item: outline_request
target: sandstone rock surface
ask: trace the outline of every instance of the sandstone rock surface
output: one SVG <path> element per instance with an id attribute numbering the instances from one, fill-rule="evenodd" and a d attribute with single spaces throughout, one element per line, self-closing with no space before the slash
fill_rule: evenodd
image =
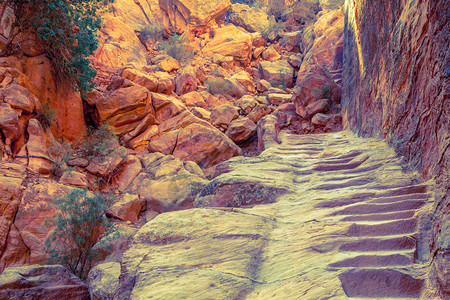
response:
<path id="1" fill-rule="evenodd" d="M 87 286 L 77 277 L 65 268 L 58 265 L 32 265 L 32 266 L 9 268 L 4 271 L 0 276 L 0 298 L 5 299 L 65 299 L 86 300 L 90 299 Z"/>

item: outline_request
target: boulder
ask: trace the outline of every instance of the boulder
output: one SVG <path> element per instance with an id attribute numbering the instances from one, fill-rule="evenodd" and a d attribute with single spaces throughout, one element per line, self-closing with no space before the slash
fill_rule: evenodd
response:
<path id="1" fill-rule="evenodd" d="M 213 95 L 206 91 L 202 91 L 201 94 L 203 97 L 207 105 L 207 108 L 211 110 L 212 109 L 216 107 L 224 104 L 228 104 L 230 102 L 224 97 L 217 97 Z"/>
<path id="2" fill-rule="evenodd" d="M 171 154 L 186 161 L 190 160 L 195 162 L 202 168 L 208 168 L 230 158 L 241 154 L 241 149 L 237 146 L 224 134 L 217 129 L 200 124 L 193 123 L 180 130 L 172 131 L 152 141 L 149 147 L 153 152 L 160 152 L 166 154 Z"/>
<path id="3" fill-rule="evenodd" d="M 331 116 L 320 113 L 316 113 L 318 114 L 315 114 L 311 121 L 312 124 L 320 126 L 325 126 L 330 119 L 330 117 Z"/>
<path id="4" fill-rule="evenodd" d="M 251 120 L 256 124 L 258 123 L 260 119 L 271 113 L 272 109 L 268 106 L 263 104 L 257 104 L 247 116 L 250 120 Z"/>
<path id="5" fill-rule="evenodd" d="M 319 66 L 314 66 L 306 76 L 300 85 L 296 89 L 294 96 L 294 102 L 296 106 L 298 114 L 304 118 L 306 118 L 305 111 L 305 107 L 318 100 L 326 98 L 329 98 L 333 104 L 339 104 L 341 100 L 341 89 L 334 81 L 328 71 Z"/>
<path id="6" fill-rule="evenodd" d="M 114 262 L 105 262 L 97 265 L 91 269 L 88 275 L 87 281 L 89 288 L 89 292 L 92 300 L 111 299 L 117 294 L 119 287 L 119 277 L 121 272 L 120 263 Z"/>
<path id="7" fill-rule="evenodd" d="M 164 155 L 160 153 L 152 153 L 142 157 L 142 163 L 144 166 L 143 172 L 137 176 L 135 180 L 130 185 L 127 190 L 128 193 L 142 196 L 147 202 L 146 210 L 156 211 L 160 213 L 168 211 L 191 207 L 196 194 L 200 191 L 207 182 L 200 168 L 194 162 L 185 162 L 171 155 Z"/>
<path id="8" fill-rule="evenodd" d="M 233 76 L 228 79 L 234 81 L 235 80 L 236 81 L 247 90 L 245 91 L 251 93 L 255 91 L 253 80 L 249 74 L 249 73 L 244 70 L 234 74 Z"/>
<path id="9" fill-rule="evenodd" d="M 152 105 L 155 110 L 155 114 L 156 122 L 160 124 L 173 117 L 179 114 L 187 109 L 185 105 L 181 101 L 174 97 L 168 96 L 162 94 L 152 93 Z"/>
<path id="10" fill-rule="evenodd" d="M 59 181 L 62 184 L 67 185 L 71 185 L 76 187 L 83 188 L 87 187 L 88 183 L 87 177 L 86 174 L 74 171 L 67 171 L 69 172 L 64 172 Z"/>
<path id="11" fill-rule="evenodd" d="M 275 61 L 280 59 L 281 57 L 281 56 L 276 50 L 272 44 L 271 46 L 270 46 L 262 52 L 262 57 L 264 60 L 271 61 Z"/>
<path id="12" fill-rule="evenodd" d="M 249 139 L 255 135 L 256 133 L 256 127 L 255 123 L 248 118 L 246 117 L 239 117 L 230 123 L 226 132 L 226 135 L 229 137 L 237 144 L 241 143 Z"/>
<path id="13" fill-rule="evenodd" d="M 7 268 L 0 276 L 0 299 L 47 299 L 80 300 L 89 300 L 90 298 L 87 286 L 76 276 L 62 266 L 58 265 L 33 265 L 29 266 Z"/>
<path id="14" fill-rule="evenodd" d="M 104 157 L 97 157 L 93 158 L 89 165 L 87 166 L 86 170 L 92 174 L 100 177 L 104 177 L 109 175 L 114 172 L 117 168 L 123 161 L 126 154 L 126 150 L 124 147 L 120 147 Z"/>
<path id="15" fill-rule="evenodd" d="M 123 221 L 129 222 L 133 223 L 138 221 L 139 215 L 141 211 L 145 210 L 146 203 L 145 199 L 140 197 L 139 195 L 124 194 L 119 196 L 119 198 L 108 210 L 107 214 L 108 214 Z"/>
<path id="16" fill-rule="evenodd" d="M 163 15 L 160 9 L 158 0 L 150 0 L 142 1 L 138 0 L 134 1 L 124 0 L 116 0 L 112 3 L 113 9 L 113 13 L 107 14 L 112 15 L 116 18 L 120 19 L 131 28 L 136 31 L 142 30 L 143 24 L 151 24 L 155 26 L 162 26 L 163 22 Z"/>
<path id="17" fill-rule="evenodd" d="M 242 30 L 235 26 L 230 24 L 217 29 L 214 38 L 208 43 L 205 46 L 202 50 L 206 56 L 211 57 L 215 54 L 220 54 L 224 56 L 232 56 L 236 61 L 240 61 L 245 65 L 249 63 L 251 59 L 252 55 L 252 35 Z"/>
<path id="18" fill-rule="evenodd" d="M 196 77 L 195 69 L 190 66 L 186 66 L 188 67 L 183 68 L 178 76 L 177 75 L 176 82 L 176 92 L 178 95 L 182 95 L 187 93 L 196 91 L 198 84 L 199 83 L 197 78 Z"/>
<path id="19" fill-rule="evenodd" d="M 45 46 L 44 42 L 40 40 L 35 32 L 22 32 L 17 35 L 14 40 L 15 43 L 20 46 L 20 50 L 26 55 L 32 57 L 38 56 L 44 54 L 45 52 Z"/>
<path id="20" fill-rule="evenodd" d="M 152 103 L 151 93 L 145 88 L 141 86 L 136 85 L 116 90 L 106 97 L 101 99 L 96 105 L 99 113 L 100 119 L 108 125 L 115 134 L 121 135 L 129 132 L 136 128 L 147 115 L 155 116 L 155 112 Z M 155 117 L 148 119 L 146 125 L 148 126 L 155 122 Z"/>
<path id="21" fill-rule="evenodd" d="M 206 108 L 207 106 L 207 104 L 204 99 L 201 93 L 200 93 L 196 91 L 192 91 L 183 95 L 179 98 L 187 107 L 197 107 Z"/>
<path id="22" fill-rule="evenodd" d="M 247 31 L 252 33 L 255 32 L 259 32 L 268 27 L 269 27 L 270 23 L 269 18 L 266 12 L 255 7 L 251 7 L 245 4 L 238 3 L 234 3 L 229 11 L 228 18 L 230 22 L 245 29 Z"/>
<path id="23" fill-rule="evenodd" d="M 11 84 L 1 90 L 0 91 L 0 99 L 4 102 L 9 104 L 13 108 L 17 110 L 26 114 L 32 114 L 35 110 L 40 108 L 40 103 L 38 99 L 28 90 L 22 86 L 17 84 Z"/>
<path id="24" fill-rule="evenodd" d="M 205 109 L 204 109 L 200 107 L 194 107 L 194 109 L 192 111 L 193 114 L 197 117 L 204 120 L 209 121 L 211 117 L 211 113 Z"/>
<path id="25" fill-rule="evenodd" d="M 231 122 L 232 121 L 237 118 L 238 118 L 239 114 L 238 111 L 235 106 L 229 104 L 225 104 L 214 108 L 211 112 L 210 121 L 214 126 L 219 127 L 226 129 Z"/>
<path id="26" fill-rule="evenodd" d="M 293 67 L 289 64 L 287 60 L 280 60 L 271 62 L 269 61 L 261 61 L 259 67 L 261 78 L 266 80 L 272 84 L 281 84 L 288 87 L 292 87 L 293 81 L 294 71 Z"/>
<path id="27" fill-rule="evenodd" d="M 135 69 L 134 69 L 127 68 L 122 71 L 121 77 L 125 79 L 129 80 L 141 86 L 146 88 L 150 91 L 153 92 L 157 92 L 158 88 L 158 78 L 154 76 Z"/>
<path id="28" fill-rule="evenodd" d="M 271 93 L 267 95 L 267 98 L 270 104 L 275 105 L 280 105 L 286 103 L 288 103 L 292 101 L 292 95 L 288 94 L 272 93 Z"/>
<path id="29" fill-rule="evenodd" d="M 258 103 L 253 96 L 249 95 L 246 95 L 242 97 L 235 103 L 236 106 L 240 108 L 242 113 L 246 115 L 248 115 L 258 104 Z"/>
<path id="30" fill-rule="evenodd" d="M 231 6 L 230 0 L 205 1 L 199 0 L 185 0 L 181 1 L 169 0 L 161 0 L 158 2 L 163 13 L 163 19 L 165 30 L 169 33 L 183 34 L 187 30 L 197 34 L 201 34 L 207 31 L 212 25 L 220 23 Z"/>
<path id="31" fill-rule="evenodd" d="M 283 33 L 279 42 L 281 46 L 285 49 L 290 52 L 294 52 L 298 53 L 299 52 L 303 53 L 302 36 L 303 35 L 302 31 L 297 31 L 293 32 L 289 32 Z"/>
<path id="32" fill-rule="evenodd" d="M 165 72 L 171 72 L 176 71 L 181 68 L 181 66 L 179 62 L 175 59 L 169 56 L 168 56 L 162 60 L 158 63 L 158 67 L 160 71 Z"/>
<path id="33" fill-rule="evenodd" d="M 318 113 L 327 112 L 330 108 L 330 102 L 332 102 L 328 99 L 320 99 L 322 100 L 318 100 L 310 104 L 305 108 L 307 116 L 310 117 L 311 117 Z"/>

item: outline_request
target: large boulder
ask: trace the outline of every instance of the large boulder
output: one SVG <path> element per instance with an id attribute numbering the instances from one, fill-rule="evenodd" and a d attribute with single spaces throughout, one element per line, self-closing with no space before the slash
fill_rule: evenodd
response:
<path id="1" fill-rule="evenodd" d="M 151 125 L 155 122 L 155 115 L 156 113 L 152 105 L 152 97 L 150 92 L 145 88 L 138 85 L 122 88 L 121 88 L 104 97 L 99 98 L 99 100 L 96 104 L 101 121 L 105 122 L 115 134 L 121 135 L 129 132 L 136 128 L 144 119 L 147 127 Z M 144 118 L 148 116 L 151 118 Z"/>
<path id="2" fill-rule="evenodd" d="M 211 57 L 215 54 L 220 54 L 224 56 L 232 56 L 236 61 L 240 61 L 244 64 L 248 64 L 250 62 L 252 55 L 252 43 L 253 39 L 252 35 L 246 32 L 231 24 L 222 27 L 216 30 L 213 40 L 206 44 L 202 51 L 206 56 Z"/>
<path id="3" fill-rule="evenodd" d="M 148 0 L 144 1 L 138 0 L 133 1 L 127 0 L 115 0 L 112 5 L 113 5 L 113 16 L 117 19 L 121 20 L 131 28 L 136 31 L 141 30 L 144 25 L 150 24 L 162 26 L 163 22 L 163 15 L 160 9 L 158 0 Z"/>
<path id="4" fill-rule="evenodd" d="M 144 166 L 143 170 L 130 185 L 126 192 L 140 196 L 147 201 L 147 210 L 156 211 L 160 213 L 168 211 L 191 207 L 194 199 L 197 194 L 204 186 L 207 182 L 202 171 L 196 164 L 191 161 L 184 162 L 178 158 L 171 155 L 164 155 L 160 153 L 152 153 L 142 157 L 141 160 Z"/>
<path id="5" fill-rule="evenodd" d="M 237 108 L 234 106 L 230 104 L 225 104 L 214 108 L 211 112 L 210 121 L 214 126 L 219 127 L 226 129 L 231 122 L 232 121 L 237 118 L 238 118 L 239 114 Z"/>
<path id="6" fill-rule="evenodd" d="M 46 175 L 50 174 L 53 167 L 53 161 L 49 155 L 45 133 L 41 125 L 38 120 L 34 119 L 30 119 L 27 130 L 28 136 L 28 141 L 25 146 L 27 150 L 26 152 L 28 156 L 28 165 L 30 169 L 40 174 L 44 174 Z"/>
<path id="7" fill-rule="evenodd" d="M 163 19 L 165 30 L 169 33 L 174 33 L 181 34 L 188 30 L 195 33 L 203 33 L 214 24 L 220 23 L 231 6 L 230 0 L 205 1 L 199 0 L 184 0 L 180 1 L 174 0 L 159 0 L 160 9 L 163 11 Z"/>
<path id="8" fill-rule="evenodd" d="M 258 151 L 263 151 L 267 149 L 280 143 L 279 136 L 280 129 L 278 119 L 273 115 L 267 115 L 259 121 L 257 125 L 258 145 Z"/>
<path id="9" fill-rule="evenodd" d="M 193 161 L 203 168 L 208 168 L 230 158 L 241 154 L 241 149 L 233 143 L 233 141 L 217 129 L 210 126 L 206 126 L 202 124 L 193 123 L 182 129 L 170 131 L 158 138 L 151 141 L 149 149 L 154 152 L 160 152 L 166 154 L 171 154 L 186 161 Z"/>
<path id="10" fill-rule="evenodd" d="M 260 32 L 266 28 L 270 27 L 270 21 L 268 16 L 266 12 L 255 7 L 251 7 L 245 4 L 238 3 L 234 3 L 231 8 L 229 12 L 228 19 L 234 24 L 243 28 L 249 32 Z"/>
<path id="11" fill-rule="evenodd" d="M 76 276 L 62 266 L 58 265 L 33 265 L 22 267 L 14 267 L 6 269 L 0 276 L 0 299 L 52 299 L 75 300 L 90 300 L 89 293 L 87 286 Z"/>
<path id="12" fill-rule="evenodd" d="M 18 116 L 14 109 L 12 109 L 10 105 L 6 103 L 0 103 L 0 132 L 2 132 L 6 140 L 6 145 L 9 146 L 14 141 L 19 138 L 20 129 L 19 120 Z"/>
<path id="13" fill-rule="evenodd" d="M 256 126 L 254 122 L 248 118 L 246 117 L 240 117 L 230 123 L 226 132 L 226 135 L 231 138 L 234 142 L 238 144 L 244 142 L 252 137 L 256 134 Z"/>
<path id="14" fill-rule="evenodd" d="M 328 71 L 322 67 L 318 66 L 314 66 L 305 77 L 304 79 L 298 87 L 294 96 L 294 102 L 296 106 L 297 114 L 304 118 L 307 117 L 306 107 L 318 100 L 326 98 L 331 100 L 332 104 L 339 104 L 341 100 L 341 89 L 335 82 Z"/>
<path id="15" fill-rule="evenodd" d="M 26 114 L 30 114 L 36 110 L 40 108 L 40 103 L 38 99 L 28 90 L 22 86 L 17 84 L 11 84 L 6 87 L 0 91 L 0 99 L 4 102 L 9 104 L 13 108 L 17 110 Z"/>
<path id="16" fill-rule="evenodd" d="M 90 270 L 87 281 L 89 286 L 89 292 L 92 300 L 110 299 L 114 299 L 114 296 L 117 294 L 119 286 L 120 267 L 120 263 L 114 262 L 108 262 L 99 264 Z"/>
<path id="17" fill-rule="evenodd" d="M 270 84 L 283 85 L 288 87 L 292 87 L 293 83 L 294 73 L 294 69 L 287 60 L 279 60 L 277 61 L 261 61 L 259 67 L 260 74 L 262 79 L 267 80 Z"/>

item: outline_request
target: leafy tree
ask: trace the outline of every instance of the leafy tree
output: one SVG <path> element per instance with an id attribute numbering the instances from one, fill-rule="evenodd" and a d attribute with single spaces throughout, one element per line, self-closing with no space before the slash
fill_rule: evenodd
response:
<path id="1" fill-rule="evenodd" d="M 98 48 L 98 39 L 96 33 L 102 24 L 101 13 L 113 0 L 0 0 L 0 3 L 5 3 L 13 8 L 16 19 L 14 26 L 14 32 L 11 37 L 7 48 L 11 49 L 13 38 L 22 32 L 36 32 L 40 40 L 45 43 L 46 53 L 55 68 L 58 78 L 62 80 L 68 80 L 73 84 L 74 88 L 82 92 L 92 90 L 95 86 L 92 80 L 96 74 L 87 58 Z"/>
<path id="2" fill-rule="evenodd" d="M 44 248 L 50 254 L 49 263 L 61 264 L 65 266 L 76 275 L 85 280 L 93 262 L 97 259 L 99 254 L 93 248 L 101 235 L 105 235 L 113 229 L 112 225 L 105 216 L 106 209 L 111 205 L 113 198 L 109 196 L 97 195 L 89 195 L 87 190 L 74 189 L 71 193 L 64 197 L 54 200 L 54 205 L 58 212 L 52 220 L 47 220 L 47 225 L 51 225 L 56 226 L 54 230 L 45 241 Z"/>

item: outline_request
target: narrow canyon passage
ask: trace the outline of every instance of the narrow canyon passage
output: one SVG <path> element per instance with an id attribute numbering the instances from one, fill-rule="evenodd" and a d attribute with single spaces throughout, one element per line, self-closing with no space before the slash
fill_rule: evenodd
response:
<path id="1" fill-rule="evenodd" d="M 358 137 L 349 130 L 337 133 L 309 135 L 295 135 L 282 132 L 280 136 L 282 143 L 253 158 L 234 158 L 222 164 L 220 169 L 230 171 L 215 178 L 227 182 L 258 182 L 261 187 L 251 195 L 247 193 L 242 196 L 268 199 L 265 195 L 275 188 L 284 192 L 276 200 L 243 208 L 199 208 L 162 214 L 141 228 L 134 239 L 134 243 L 124 255 L 121 280 L 122 292 L 133 299 L 165 298 L 214 299 L 343 299 L 356 297 L 397 298 L 418 298 L 425 287 L 425 265 L 428 241 L 420 239 L 426 232 L 427 221 L 421 221 L 430 207 L 433 196 L 433 182 L 421 183 L 417 174 L 405 171 L 401 164 L 401 160 L 384 141 Z"/>

